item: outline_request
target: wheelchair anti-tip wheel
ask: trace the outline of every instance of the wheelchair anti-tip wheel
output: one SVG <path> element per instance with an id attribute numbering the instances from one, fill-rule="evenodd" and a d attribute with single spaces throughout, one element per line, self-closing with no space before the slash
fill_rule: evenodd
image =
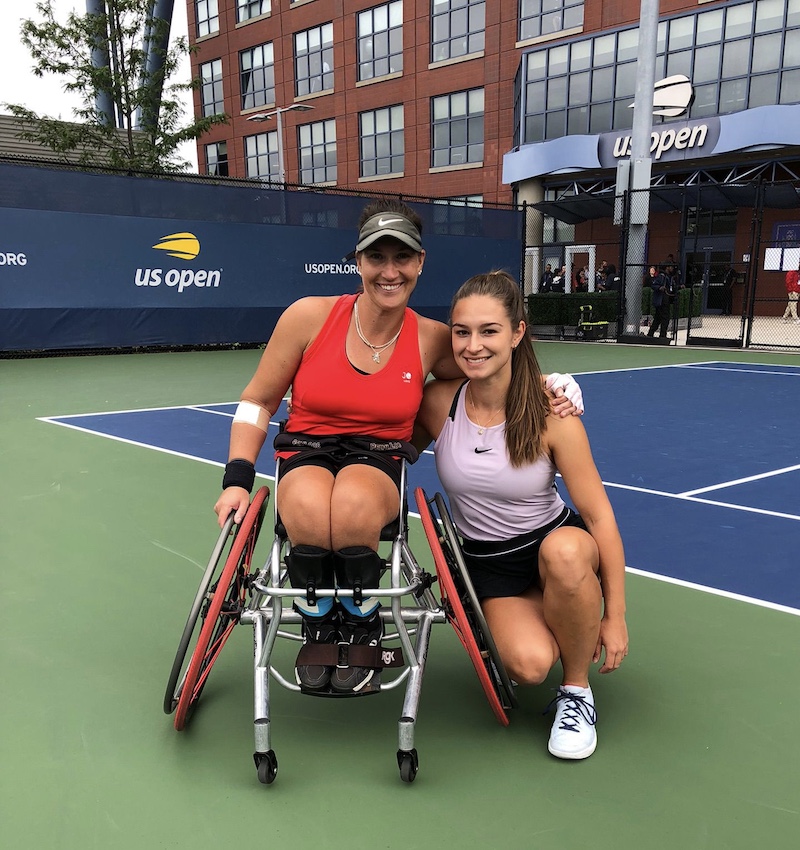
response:
<path id="1" fill-rule="evenodd" d="M 169 679 L 164 702 L 165 713 L 175 711 L 174 728 L 179 731 L 184 729 L 201 694 L 211 670 L 224 645 L 238 621 L 247 597 L 253 555 L 270 491 L 262 486 L 255 495 L 240 526 L 236 529 L 221 571 L 217 577 L 217 568 L 223 561 L 223 553 L 232 523 L 229 519 L 222 531 L 213 552 L 185 626 Z M 196 644 L 183 676 L 181 674 L 187 649 L 199 621 L 200 629 Z"/>
<path id="2" fill-rule="evenodd" d="M 509 724 L 507 710 L 518 705 L 513 688 L 492 638 L 462 556 L 458 536 L 443 497 L 438 493 L 430 501 L 422 488 L 416 488 L 415 497 L 423 527 L 433 556 L 442 597 L 442 604 L 448 619 L 469 656 L 490 706 L 498 721 L 504 726 Z M 436 507 L 440 521 L 435 521 L 430 508 L 432 502 Z"/>

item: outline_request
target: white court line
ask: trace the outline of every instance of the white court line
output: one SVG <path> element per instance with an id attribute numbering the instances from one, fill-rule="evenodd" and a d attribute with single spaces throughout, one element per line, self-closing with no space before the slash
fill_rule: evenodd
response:
<path id="1" fill-rule="evenodd" d="M 800 377 L 800 372 L 796 371 L 791 372 L 781 371 L 775 371 L 764 369 L 744 369 L 714 366 L 710 367 L 704 367 L 698 364 L 674 364 L 682 368 L 693 368 L 702 371 L 720 371 L 745 374 L 757 374 L 773 376 Z M 781 368 L 776 364 L 769 364 L 777 368 Z M 794 367 L 785 366 L 783 368 L 790 369 Z"/>
<path id="2" fill-rule="evenodd" d="M 675 578 L 630 567 L 626 567 L 626 572 L 647 578 L 733 600 L 743 602 L 793 615 L 800 616 L 800 609 L 795 608 L 744 595 L 718 589 Z"/>
<path id="3" fill-rule="evenodd" d="M 785 513 L 707 499 L 697 498 L 691 495 L 679 494 L 628 485 L 602 481 L 605 488 L 619 489 L 677 500 L 709 505 L 745 512 L 765 515 L 773 517 L 800 521 L 800 515 Z"/>
<path id="4" fill-rule="evenodd" d="M 702 493 L 750 482 L 767 478 L 789 472 L 800 470 L 800 464 L 772 471 L 725 482 L 719 484 L 684 492 L 676 495 L 683 496 L 693 496 Z"/>
<path id="5" fill-rule="evenodd" d="M 144 412 L 154 412 L 187 409 L 188 405 L 175 405 L 169 406 L 142 408 L 115 410 L 73 414 L 56 415 L 47 417 L 37 417 L 38 421 L 52 422 L 56 422 L 61 419 L 69 419 L 110 415 L 128 414 Z M 236 402 L 220 402 L 216 405 L 221 405 L 236 404 Z"/>

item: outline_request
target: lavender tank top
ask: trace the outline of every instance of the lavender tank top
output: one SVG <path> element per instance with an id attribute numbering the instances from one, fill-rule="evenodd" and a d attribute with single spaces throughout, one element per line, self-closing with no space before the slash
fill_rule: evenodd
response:
<path id="1" fill-rule="evenodd" d="M 541 455 L 533 464 L 516 468 L 511 465 L 505 447 L 505 423 L 492 426 L 478 433 L 479 427 L 469 420 L 465 407 L 465 382 L 456 394 L 455 409 L 447 419 L 435 444 L 435 458 L 438 475 L 447 493 L 456 527 L 463 536 L 473 540 L 502 541 L 534 530 L 551 522 L 561 514 L 565 504 L 555 485 L 555 467 L 548 455 Z"/>

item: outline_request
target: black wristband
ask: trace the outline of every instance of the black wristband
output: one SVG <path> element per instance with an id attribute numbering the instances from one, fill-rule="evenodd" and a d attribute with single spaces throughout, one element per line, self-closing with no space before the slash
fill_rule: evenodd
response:
<path id="1" fill-rule="evenodd" d="M 241 487 L 252 493 L 255 478 L 255 467 L 250 461 L 243 459 L 233 459 L 226 464 L 222 485 L 223 490 L 232 487 Z"/>

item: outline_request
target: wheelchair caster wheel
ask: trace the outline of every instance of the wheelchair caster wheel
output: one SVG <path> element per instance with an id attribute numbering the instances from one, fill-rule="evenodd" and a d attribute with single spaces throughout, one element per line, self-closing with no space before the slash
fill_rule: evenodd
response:
<path id="1" fill-rule="evenodd" d="M 397 761 L 402 781 L 409 783 L 413 782 L 416 776 L 418 769 L 418 756 L 415 748 L 409 751 L 398 750 L 397 755 Z"/>
<path id="2" fill-rule="evenodd" d="M 257 770 L 258 781 L 262 784 L 270 784 L 275 780 L 278 769 L 277 759 L 273 750 L 271 750 L 266 753 L 254 753 L 254 759 Z"/>

